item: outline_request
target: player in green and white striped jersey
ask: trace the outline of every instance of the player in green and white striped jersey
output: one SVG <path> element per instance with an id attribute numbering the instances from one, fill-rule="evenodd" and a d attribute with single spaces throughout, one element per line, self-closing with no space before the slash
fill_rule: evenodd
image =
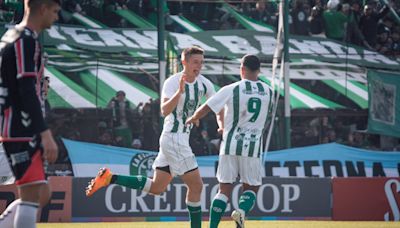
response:
<path id="1" fill-rule="evenodd" d="M 204 61 L 204 50 L 198 47 L 191 47 L 183 50 L 181 58 L 183 66 L 183 71 L 168 78 L 163 85 L 161 100 L 161 113 L 165 116 L 164 127 L 160 139 L 160 150 L 153 164 L 154 173 L 153 180 L 143 176 L 128 176 L 112 174 L 108 168 L 101 169 L 97 177 L 90 182 L 86 192 L 88 196 L 92 195 L 95 191 L 112 183 L 147 192 L 158 195 L 164 192 L 174 176 L 180 176 L 183 181 L 188 187 L 186 202 L 189 212 L 192 228 L 200 228 L 202 215 L 200 201 L 203 184 L 200 175 L 197 162 L 189 144 L 189 136 L 192 125 L 185 124 L 187 118 L 193 114 L 203 97 L 211 97 L 215 92 L 211 82 L 203 76 L 199 74 Z M 219 120 L 219 125 L 222 126 L 222 120 Z"/>
<path id="2" fill-rule="evenodd" d="M 236 222 L 238 227 L 244 227 L 244 217 L 254 206 L 258 189 L 262 182 L 262 154 L 263 134 L 266 127 L 267 118 L 272 106 L 271 98 L 272 96 L 272 89 L 266 84 L 257 79 L 260 71 L 260 60 L 254 55 L 247 55 L 242 58 L 241 63 L 240 72 L 242 80 L 224 87 L 219 91 L 197 110 L 192 117 L 187 120 L 186 124 L 198 124 L 200 118 L 204 117 L 210 110 L 218 114 L 224 108 L 223 139 L 220 150 L 219 166 L 217 172 L 217 178 L 220 184 L 219 190 L 212 203 L 210 211 L 210 227 L 217 227 L 224 212 L 235 181 L 238 176 L 243 184 L 243 192 L 239 200 L 239 208 L 232 213 L 232 217 Z"/>

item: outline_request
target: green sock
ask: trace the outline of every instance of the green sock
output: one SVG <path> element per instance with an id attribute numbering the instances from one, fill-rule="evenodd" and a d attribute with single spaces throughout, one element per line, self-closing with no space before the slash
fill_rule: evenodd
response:
<path id="1" fill-rule="evenodd" d="M 255 204 L 256 196 L 255 192 L 250 190 L 248 190 L 243 192 L 239 199 L 239 208 L 243 210 L 246 214 L 253 208 Z"/>
<path id="2" fill-rule="evenodd" d="M 201 202 L 186 202 L 189 212 L 190 219 L 191 225 L 190 227 L 193 228 L 201 228 L 202 215 L 201 206 Z"/>
<path id="3" fill-rule="evenodd" d="M 148 192 L 150 191 L 151 181 L 151 179 L 147 178 L 148 177 L 138 175 L 136 176 L 135 176 L 114 175 L 113 175 L 111 180 L 111 184 L 112 183 L 124 186 L 129 188 L 142 190 Z"/>
<path id="4" fill-rule="evenodd" d="M 226 209 L 227 205 L 228 197 L 223 194 L 219 193 L 214 197 L 214 198 L 211 205 L 210 212 L 210 223 L 209 227 L 212 228 L 217 228 L 219 223 L 220 223 L 221 218 L 223 215 Z"/>

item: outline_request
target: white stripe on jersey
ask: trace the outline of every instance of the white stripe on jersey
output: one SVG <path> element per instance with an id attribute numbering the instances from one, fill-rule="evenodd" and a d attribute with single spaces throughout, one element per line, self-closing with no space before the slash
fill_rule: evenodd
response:
<path id="1" fill-rule="evenodd" d="M 207 105 L 217 114 L 224 107 L 224 128 L 223 139 L 220 150 L 220 154 L 224 154 L 254 157 L 259 157 L 261 156 L 263 132 L 264 132 L 265 126 L 271 106 L 271 98 L 272 90 L 268 85 L 260 81 L 243 80 L 224 87 L 215 95 L 207 101 Z"/>
<path id="2" fill-rule="evenodd" d="M 185 92 L 181 96 L 179 100 L 178 105 L 172 113 L 165 117 L 163 129 L 163 132 L 170 132 L 189 133 L 192 126 L 186 126 L 185 123 L 188 118 L 193 115 L 194 111 L 200 106 L 201 100 L 204 96 L 208 98 L 215 94 L 215 91 L 212 84 L 208 79 L 201 75 L 199 75 L 193 83 L 185 83 Z M 162 101 L 166 98 L 171 98 L 176 92 L 179 88 L 179 82 L 182 72 L 180 72 L 168 78 L 165 82 L 163 86 L 162 95 Z"/>

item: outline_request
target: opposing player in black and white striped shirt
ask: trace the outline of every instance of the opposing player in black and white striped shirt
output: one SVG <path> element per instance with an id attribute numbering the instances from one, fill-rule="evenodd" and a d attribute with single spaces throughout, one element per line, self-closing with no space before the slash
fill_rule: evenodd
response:
<path id="1" fill-rule="evenodd" d="M 240 72 L 242 80 L 238 82 L 225 86 L 212 97 L 194 113 L 194 115 L 187 120 L 186 124 L 198 124 L 200 119 L 211 111 L 218 113 L 224 108 L 223 139 L 220 149 L 219 165 L 217 172 L 217 178 L 220 184 L 219 190 L 212 203 L 210 211 L 210 228 L 217 227 L 224 212 L 235 181 L 238 176 L 243 184 L 243 192 L 239 200 L 239 208 L 232 212 L 232 217 L 236 222 L 238 227 L 244 227 L 244 217 L 254 206 L 258 189 L 262 182 L 262 168 L 263 134 L 265 129 L 269 111 L 271 110 L 272 102 L 271 103 L 272 90 L 268 85 L 258 80 L 258 75 L 260 71 L 260 61 L 255 55 L 247 55 L 242 58 L 241 63 Z"/>

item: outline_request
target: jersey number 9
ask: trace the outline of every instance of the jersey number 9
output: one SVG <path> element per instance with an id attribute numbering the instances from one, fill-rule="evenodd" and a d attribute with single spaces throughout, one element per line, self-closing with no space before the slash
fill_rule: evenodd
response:
<path id="1" fill-rule="evenodd" d="M 249 121 L 251 122 L 255 122 L 257 119 L 259 115 L 261 107 L 261 100 L 259 98 L 255 98 L 253 97 L 248 100 L 248 104 L 247 108 L 249 113 L 253 113 L 253 115 L 250 119 Z"/>

